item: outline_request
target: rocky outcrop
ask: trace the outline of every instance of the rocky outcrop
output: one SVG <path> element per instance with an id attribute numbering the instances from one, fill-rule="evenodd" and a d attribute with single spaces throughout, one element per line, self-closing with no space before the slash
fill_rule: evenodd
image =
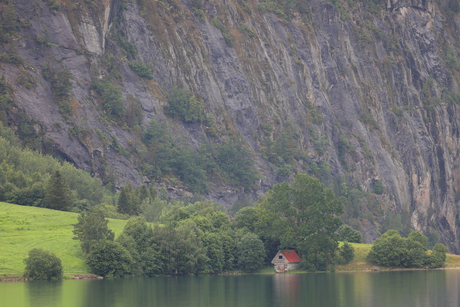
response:
<path id="1" fill-rule="evenodd" d="M 359 209 L 363 214 L 358 219 L 367 243 L 378 237 L 378 225 L 389 212 L 409 211 L 412 228 L 419 230 L 436 229 L 442 242 L 453 252 L 460 252 L 458 224 L 458 203 L 460 199 L 459 140 L 459 108 L 455 101 L 459 88 L 458 55 L 460 26 L 457 16 L 450 17 L 444 13 L 442 6 L 430 0 L 389 1 L 372 15 L 362 4 L 351 7 L 345 1 L 339 8 L 323 0 L 309 1 L 311 17 L 306 19 L 295 13 L 289 22 L 272 13 L 260 11 L 259 1 L 249 1 L 250 12 L 242 8 L 241 1 L 203 2 L 204 23 L 192 11 L 192 3 L 187 0 L 170 2 L 105 0 L 65 5 L 53 15 L 44 1 L 14 0 L 20 19 L 29 19 L 33 27 L 20 31 L 16 40 L 19 54 L 27 62 L 22 68 L 4 64 L 0 70 L 13 85 L 16 111 L 23 110 L 55 144 L 55 149 L 78 166 L 100 176 L 101 164 L 113 168 L 118 188 L 127 183 L 138 185 L 147 180 L 136 169 L 136 160 L 129 160 L 98 138 L 96 128 L 109 136 L 117 136 L 121 146 L 130 149 L 139 137 L 113 123 L 104 123 L 90 86 L 92 78 L 102 78 L 101 60 L 104 55 L 115 54 L 119 59 L 123 97 L 132 95 L 141 101 L 146 123 L 153 119 L 167 121 L 174 134 L 186 136 L 194 148 L 199 148 L 201 134 L 206 132 L 204 125 L 176 122 L 163 114 L 167 89 L 181 82 L 205 101 L 206 113 L 214 115 L 216 131 L 229 131 L 241 135 L 255 154 L 254 158 L 261 177 L 253 197 L 266 191 L 275 183 L 293 178 L 294 174 L 280 178 L 259 154 L 265 139 L 281 132 L 289 121 L 297 128 L 298 147 L 312 161 L 329 163 L 331 180 L 343 175 L 350 183 L 358 183 L 364 191 L 371 191 L 377 179 L 386 187 L 383 195 L 372 196 L 384 214 L 375 217 L 371 200 L 364 200 Z M 41 67 L 51 62 L 69 69 L 73 75 L 73 115 L 66 121 L 59 112 L 48 82 L 43 79 Z M 117 16 L 117 31 L 123 30 L 128 41 L 138 48 L 137 59 L 154 65 L 153 80 L 142 79 L 130 69 L 111 28 Z M 241 190 L 218 186 L 207 197 L 228 206 L 237 199 L 245 198 Z M 37 81 L 33 89 L 25 89 L 15 81 L 23 68 Z M 220 30 L 211 24 L 212 17 L 222 20 L 233 40 L 233 47 L 229 46 Z M 69 136 L 69 129 L 75 125 L 90 128 L 90 135 L 80 140 Z M 298 159 L 295 166 L 298 172 L 308 171 L 305 160 Z M 321 114 L 323 121 L 312 120 L 312 108 Z M 46 37 L 50 44 L 40 46 L 36 36 Z M 186 190 L 170 189 L 170 195 L 182 195 Z M 16 125 L 13 109 L 9 114 L 11 127 Z M 274 129 L 268 134 L 261 127 L 267 124 Z M 225 140 L 229 136 L 219 133 L 218 140 Z M 343 139 L 350 145 L 343 149 Z"/>

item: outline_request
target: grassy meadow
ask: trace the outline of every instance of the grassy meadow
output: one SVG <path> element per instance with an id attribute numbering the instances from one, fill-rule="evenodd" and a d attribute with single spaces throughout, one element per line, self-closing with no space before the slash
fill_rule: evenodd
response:
<path id="1" fill-rule="evenodd" d="M 89 270 L 83 259 L 79 241 L 73 239 L 73 224 L 77 223 L 78 214 L 33 207 L 28 207 L 4 203 L 0 203 L 0 276 L 11 275 L 22 275 L 25 266 L 23 260 L 27 255 L 28 251 L 33 248 L 41 248 L 55 253 L 62 261 L 64 270 L 64 274 L 88 274 Z M 119 220 L 109 219 L 108 225 L 118 236 L 122 231 L 127 220 Z"/>

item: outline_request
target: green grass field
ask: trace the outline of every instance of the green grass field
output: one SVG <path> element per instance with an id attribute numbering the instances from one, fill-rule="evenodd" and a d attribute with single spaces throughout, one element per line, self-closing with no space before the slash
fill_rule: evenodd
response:
<path id="1" fill-rule="evenodd" d="M 27 257 L 28 251 L 33 248 L 41 248 L 54 253 L 62 260 L 65 274 L 88 274 L 89 270 L 83 259 L 79 241 L 73 239 L 73 224 L 77 223 L 78 214 L 47 209 L 21 206 L 4 203 L 0 203 L 0 276 L 11 275 L 22 275 L 24 270 L 23 259 Z M 123 228 L 127 221 L 109 219 L 108 227 L 118 235 L 122 232 Z"/>

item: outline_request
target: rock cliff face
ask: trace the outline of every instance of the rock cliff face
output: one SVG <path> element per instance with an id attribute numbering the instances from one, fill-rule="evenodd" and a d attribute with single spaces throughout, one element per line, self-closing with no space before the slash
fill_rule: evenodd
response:
<path id="1" fill-rule="evenodd" d="M 459 231 L 460 169 L 459 165 L 460 113 L 458 94 L 460 79 L 457 55 L 460 49 L 460 19 L 441 2 L 391 0 L 371 11 L 364 3 L 312 0 L 307 3 L 309 14 L 293 12 L 289 21 L 264 9 L 264 2 L 227 0 L 203 2 L 200 10 L 188 0 L 170 0 L 166 2 L 147 0 L 107 0 L 79 1 L 61 0 L 62 5 L 55 13 L 50 10 L 50 1 L 13 0 L 19 20 L 30 20 L 32 27 L 19 30 L 14 38 L 19 54 L 26 63 L 22 66 L 2 64 L 0 71 L 13 87 L 15 107 L 8 111 L 8 125 L 17 130 L 21 113 L 35 122 L 35 131 L 53 141 L 54 151 L 81 168 L 103 177 L 103 169 L 112 168 L 118 188 L 127 183 L 138 185 L 148 179 L 139 173 L 136 159 L 128 159 L 99 138 L 96 129 L 117 138 L 121 146 L 128 149 L 140 139 L 137 134 L 112 123 L 104 123 L 91 86 L 93 79 L 102 79 L 107 72 L 101 63 L 106 54 L 116 55 L 121 75 L 120 83 L 123 96 L 131 95 L 139 99 L 145 114 L 144 122 L 166 121 L 174 134 L 185 136 L 195 149 L 199 147 L 201 135 L 209 132 L 204 124 L 175 121 L 164 115 L 168 89 L 182 83 L 205 102 L 205 113 L 214 115 L 217 141 L 226 140 L 231 133 L 242 136 L 252 151 L 261 177 L 254 195 L 265 192 L 275 183 L 293 178 L 295 172 L 309 172 L 308 162 L 328 162 L 327 181 L 333 182 L 335 178 L 344 178 L 349 185 L 358 184 L 363 191 L 375 191 L 376 182 L 383 183 L 384 191 L 362 200 L 357 210 L 361 213 L 350 217 L 363 232 L 366 242 L 372 242 L 378 235 L 379 224 L 390 214 L 408 212 L 411 227 L 426 232 L 433 229 L 452 252 L 460 252 Z M 281 177 L 261 154 L 266 140 L 280 134 L 288 125 L 295 126 L 297 146 L 308 158 L 295 160 L 292 175 Z M 71 70 L 73 76 L 72 115 L 64 119 L 54 98 L 50 83 L 44 79 L 42 68 L 50 64 Z M 129 43 L 137 47 L 136 60 L 153 65 L 153 80 L 141 78 L 131 70 L 116 38 L 121 30 Z M 245 195 L 235 187 L 216 186 L 207 197 L 228 205 Z M 34 80 L 35 86 L 28 89 L 18 83 L 18 78 L 25 70 Z M 69 132 L 76 126 L 90 131 L 78 140 Z M 226 28 L 221 32 L 212 18 L 222 21 Z M 168 186 L 179 195 L 185 190 Z M 37 37 L 45 37 L 47 44 L 40 43 Z"/>

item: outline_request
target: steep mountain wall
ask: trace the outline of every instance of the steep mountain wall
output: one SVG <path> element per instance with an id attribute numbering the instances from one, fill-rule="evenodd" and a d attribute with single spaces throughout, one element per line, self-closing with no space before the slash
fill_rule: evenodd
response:
<path id="1" fill-rule="evenodd" d="M 139 134 L 117 123 L 105 121 L 92 84 L 109 73 L 103 58 L 112 54 L 121 75 L 119 83 L 124 98 L 137 97 L 142 104 L 145 125 L 152 121 L 166 121 L 175 136 L 184 136 L 195 150 L 199 148 L 202 134 L 215 142 L 225 142 L 233 135 L 240 135 L 252 151 L 260 177 L 252 196 L 265 192 L 275 183 L 292 179 L 296 172 L 315 173 L 315 166 L 323 167 L 317 174 L 332 187 L 343 178 L 341 185 L 354 186 L 367 193 L 355 208 L 347 208 L 345 218 L 362 230 L 367 243 L 377 238 L 379 226 L 391 214 L 406 214 L 411 227 L 426 233 L 435 232 L 452 252 L 460 252 L 459 235 L 460 168 L 458 163 L 460 134 L 459 83 L 460 18 L 452 10 L 445 11 L 449 4 L 430 1 L 393 1 L 373 7 L 365 6 L 367 2 L 310 0 L 305 13 L 291 10 L 287 16 L 266 4 L 271 2 L 223 0 L 199 2 L 172 0 L 167 2 L 148 0 L 100 0 L 75 2 L 64 0 L 56 11 L 50 10 L 52 1 L 13 0 L 19 20 L 30 20 L 31 27 L 20 28 L 13 38 L 24 65 L 2 64 L 0 70 L 12 87 L 15 107 L 7 111 L 9 126 L 19 131 L 23 114 L 33 122 L 36 134 L 52 142 L 53 152 L 104 179 L 113 176 L 118 188 L 127 183 L 137 185 L 150 180 L 141 173 L 136 155 L 121 155 L 113 144 L 102 141 L 97 128 L 109 137 L 115 136 L 122 147 L 131 152 L 141 140 Z M 165 116 L 163 107 L 168 105 L 168 92 L 177 84 L 184 85 L 205 103 L 205 114 L 214 116 L 215 124 L 211 128 L 202 123 L 188 123 Z M 42 71 L 46 65 L 69 69 L 73 76 L 71 98 L 72 114 L 65 118 Z M 291 127 L 300 153 L 289 165 L 276 163 L 267 156 L 267 140 L 274 140 Z M 242 190 L 219 182 L 206 196 L 228 206 L 245 195 Z M 122 52 L 123 39 L 138 49 L 134 59 L 153 66 L 153 79 L 141 78 L 129 66 L 129 56 Z M 168 186 L 170 193 L 181 195 L 186 191 L 164 178 L 155 184 Z M 27 89 L 17 79 L 25 72 L 34 79 L 34 86 Z M 76 128 L 86 129 L 82 137 L 73 136 Z M 351 199 L 349 187 L 341 196 Z M 380 182 L 385 190 L 379 191 Z"/>

